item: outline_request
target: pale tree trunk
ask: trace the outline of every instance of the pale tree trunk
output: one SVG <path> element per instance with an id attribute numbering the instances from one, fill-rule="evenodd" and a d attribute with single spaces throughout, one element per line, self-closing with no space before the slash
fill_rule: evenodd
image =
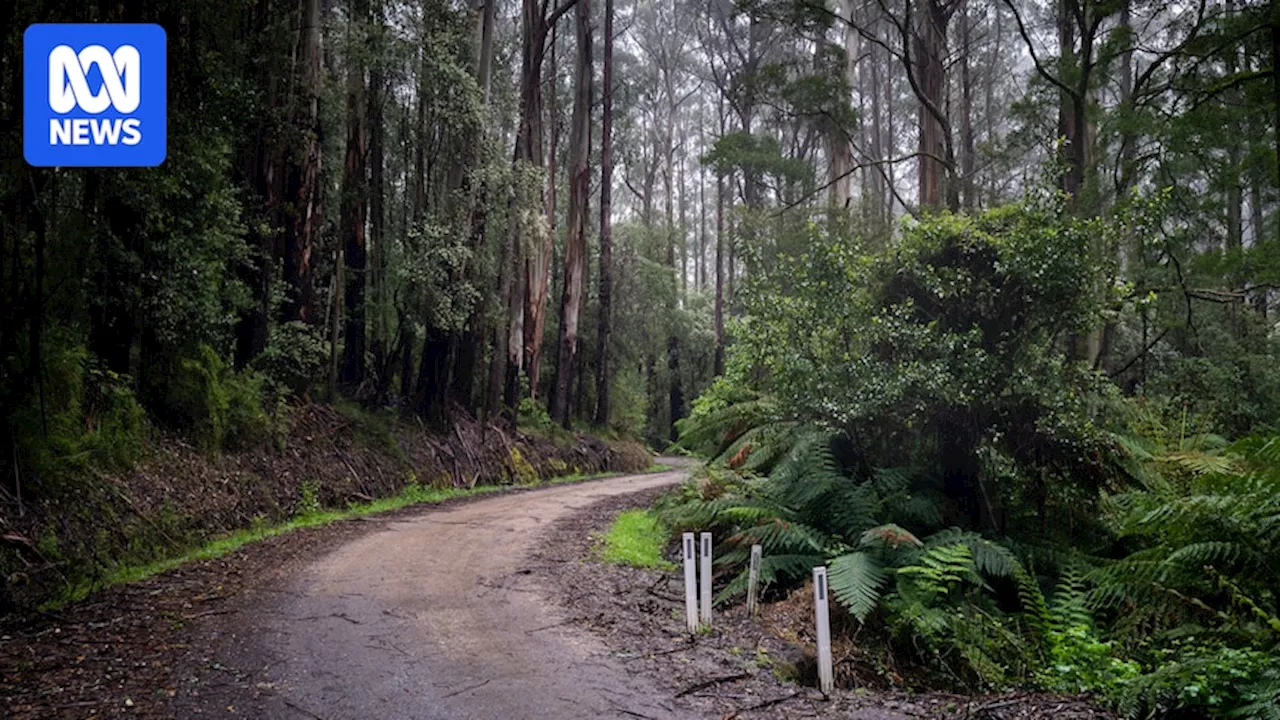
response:
<path id="1" fill-rule="evenodd" d="M 973 101 L 971 70 L 972 52 L 972 22 L 966 1 L 964 9 L 960 16 L 961 28 L 961 104 L 960 113 L 962 154 L 961 159 L 961 170 L 962 206 L 971 212 L 977 204 L 975 180 L 976 152 L 972 117 Z"/>
<path id="2" fill-rule="evenodd" d="M 870 113 L 871 123 L 869 148 L 871 159 L 875 161 L 885 160 L 882 100 L 882 86 L 880 80 L 881 63 L 880 58 L 881 48 L 871 43 L 868 57 L 869 71 L 859 72 L 861 93 L 870 98 Z M 887 215 L 890 207 L 883 166 L 878 166 L 867 170 L 869 181 L 870 196 L 868 202 L 871 219 L 877 228 L 884 228 L 888 220 Z M 874 32 L 878 23 L 870 20 L 869 25 Z"/>
<path id="3" fill-rule="evenodd" d="M 578 349 L 578 328 L 583 296 L 586 259 L 586 238 L 585 225 L 590 187 L 589 163 L 591 141 L 590 114 L 593 79 L 589 0 L 578 0 L 575 10 L 575 34 L 577 46 L 577 60 L 575 84 L 575 96 L 570 136 L 569 201 L 565 250 L 565 277 L 562 301 L 558 354 L 550 413 L 553 420 L 566 427 L 570 426 L 569 397 Z"/>
<path id="4" fill-rule="evenodd" d="M 1264 240 L 1263 187 L 1264 179 L 1255 175 L 1250 183 L 1251 242 L 1255 248 Z M 1253 300 L 1255 309 L 1263 318 L 1267 317 L 1269 294 L 1269 289 L 1264 287 L 1256 290 Z"/>
<path id="5" fill-rule="evenodd" d="M 553 240 L 558 233 L 557 194 L 559 115 L 557 100 L 558 71 L 557 60 L 558 35 L 556 25 L 550 28 L 550 54 L 546 85 L 548 92 L 548 125 L 549 145 L 547 159 L 546 215 L 547 231 L 541 244 L 536 246 L 525 264 L 524 322 L 523 333 L 523 362 L 528 378 L 530 398 L 537 399 L 541 372 L 542 349 L 549 296 L 553 253 Z"/>
<path id="6" fill-rule="evenodd" d="M 1241 175 L 1241 149 L 1243 128 L 1239 122 L 1233 120 L 1228 124 L 1226 168 L 1225 176 L 1227 181 L 1226 202 L 1226 226 L 1225 251 L 1235 254 L 1237 262 L 1243 246 L 1243 183 Z M 1226 73 L 1228 77 L 1233 76 L 1239 68 L 1238 53 L 1235 48 L 1227 48 Z M 1227 100 L 1231 104 L 1239 104 L 1241 100 L 1239 92 L 1232 92 Z M 1238 272 L 1234 278 L 1228 278 L 1228 282 L 1233 284 L 1241 279 Z M 1229 4 L 1227 13 L 1231 14 L 1233 5 Z M 1127 15 L 1128 7 L 1126 3 L 1125 10 Z"/>
<path id="7" fill-rule="evenodd" d="M 997 4 L 991 7 L 993 18 L 993 43 L 984 83 L 985 142 L 989 145 L 993 144 L 997 133 L 995 117 L 995 88 L 1001 56 L 1002 22 L 1003 9 Z M 993 207 L 998 204 L 997 174 L 990 171 L 987 175 L 987 203 Z"/>
<path id="8" fill-rule="evenodd" d="M 688 266 L 689 256 L 688 249 L 689 245 L 687 217 L 687 202 L 685 170 L 685 160 L 683 153 L 678 165 L 679 205 L 679 222 L 678 233 L 681 261 L 680 290 L 682 304 L 688 293 Z M 683 124 L 682 126 L 681 136 L 684 137 Z"/>
<path id="9" fill-rule="evenodd" d="M 493 418 L 504 406 L 509 421 L 514 422 L 523 357 L 524 295 L 524 260 L 521 246 L 520 198 L 515 197 L 514 193 L 509 199 L 508 229 L 501 250 L 498 294 L 506 308 L 506 322 L 495 325 L 492 346 L 493 350 L 486 401 L 486 415 Z M 522 55 L 520 81 L 520 121 L 516 136 L 513 164 L 518 169 L 522 164 L 537 168 L 543 166 L 541 71 L 549 25 L 554 23 L 562 12 L 571 7 L 572 0 L 558 6 L 550 18 L 544 15 L 545 7 L 539 0 L 522 0 Z M 546 208 L 542 198 L 538 198 L 538 204 Z"/>
<path id="10" fill-rule="evenodd" d="M 886 57 L 884 79 L 886 130 L 887 146 L 884 151 L 885 158 L 894 156 L 897 150 L 897 141 L 895 131 L 896 103 L 894 76 L 893 68 L 897 66 L 891 63 Z M 886 217 L 891 223 L 894 216 L 896 182 L 897 172 L 895 163 L 888 163 L 886 168 L 888 191 L 886 195 Z"/>
<path id="11" fill-rule="evenodd" d="M 357 385 L 365 379 L 366 325 L 365 299 L 367 190 L 366 183 L 366 106 L 363 58 L 370 17 L 369 0 L 354 0 L 351 4 L 352 22 L 366 25 L 357 35 L 360 41 L 356 43 L 349 32 L 347 67 L 347 134 L 340 206 L 340 234 L 345 245 L 344 253 L 348 271 L 344 292 L 346 310 L 342 367 L 339 379 L 345 384 Z"/>
<path id="12" fill-rule="evenodd" d="M 602 91 L 603 95 L 601 155 L 600 226 L 600 254 L 599 258 L 596 398 L 594 425 L 605 426 L 609 424 L 611 413 L 611 371 L 612 295 L 613 264 L 612 253 L 612 186 L 613 152 L 612 130 L 613 112 L 613 28 L 614 0 L 605 0 L 604 19 Z"/>
<path id="13" fill-rule="evenodd" d="M 828 134 L 829 164 L 828 162 L 829 201 L 833 209 L 840 211 L 848 211 L 853 197 L 853 152 L 846 133 L 846 128 L 835 126 L 833 122 Z M 852 15 L 853 7 L 851 0 L 840 0 L 839 11 L 841 17 L 846 19 L 843 31 L 843 47 L 845 55 L 844 76 L 850 90 L 858 88 L 856 62 L 859 50 L 859 38 Z"/>
<path id="14" fill-rule="evenodd" d="M 718 376 L 724 375 L 725 367 L 724 297 L 724 263 L 723 259 L 724 243 L 724 235 L 725 185 L 723 177 L 717 176 L 716 188 L 715 247 L 714 257 L 715 269 L 714 329 L 715 333 L 714 374 Z"/>

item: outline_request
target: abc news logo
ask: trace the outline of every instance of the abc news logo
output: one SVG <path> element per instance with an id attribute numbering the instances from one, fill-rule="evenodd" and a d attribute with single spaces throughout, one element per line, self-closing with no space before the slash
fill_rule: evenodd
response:
<path id="1" fill-rule="evenodd" d="M 99 114 L 111 107 L 121 114 L 133 113 L 140 105 L 140 54 L 134 46 L 124 44 L 112 53 L 100 45 L 90 45 L 78 53 L 67 45 L 60 45 L 49 53 L 49 106 L 55 113 L 66 114 L 78 108 L 86 113 Z M 136 145 L 142 140 L 141 121 L 136 118 L 76 118 L 78 119 L 50 119 L 50 144 L 97 145 Z M 102 75 L 102 86 L 96 94 L 90 90 L 86 70 L 96 67 Z"/>
<path id="2" fill-rule="evenodd" d="M 164 30 L 157 25 L 84 24 L 72 25 L 31 25 L 24 35 L 24 155 L 30 164 L 38 166 L 153 166 L 161 164 L 166 154 L 166 40 Z"/>

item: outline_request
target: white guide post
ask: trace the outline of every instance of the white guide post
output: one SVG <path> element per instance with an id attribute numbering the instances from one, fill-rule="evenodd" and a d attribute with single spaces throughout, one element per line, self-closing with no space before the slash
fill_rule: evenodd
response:
<path id="1" fill-rule="evenodd" d="M 700 580 L 701 604 L 701 622 L 709 628 L 711 624 L 712 606 L 712 534 L 704 531 L 701 535 L 701 551 L 700 566 L 701 576 Z"/>
<path id="2" fill-rule="evenodd" d="M 695 535 L 691 532 L 687 532 L 682 535 L 687 624 L 688 632 L 697 633 L 698 619 L 696 583 Z"/>
<path id="3" fill-rule="evenodd" d="M 756 544 L 751 547 L 746 604 L 749 615 L 754 616 L 758 610 L 758 597 L 760 573 L 760 568 L 762 557 L 762 545 Z"/>
<path id="4" fill-rule="evenodd" d="M 814 567 L 813 572 L 817 641 L 818 669 L 820 688 L 824 696 L 829 696 L 833 689 L 834 680 L 828 606 L 829 592 L 826 567 Z"/>

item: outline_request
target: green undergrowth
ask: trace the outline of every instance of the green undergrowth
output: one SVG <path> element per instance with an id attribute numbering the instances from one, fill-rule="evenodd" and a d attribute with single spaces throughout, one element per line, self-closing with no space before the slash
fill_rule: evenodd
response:
<path id="1" fill-rule="evenodd" d="M 674 565 L 662 557 L 662 551 L 670 534 L 665 525 L 650 510 L 629 510 L 617 516 L 604 537 L 602 556 L 606 562 L 650 569 L 672 569 Z"/>
<path id="2" fill-rule="evenodd" d="M 611 472 L 596 474 L 577 473 L 538 482 L 513 485 L 486 485 L 469 488 L 430 488 L 412 482 L 400 494 L 367 502 L 351 504 L 341 509 L 314 509 L 277 524 L 263 522 L 213 539 L 203 545 L 170 557 L 146 563 L 121 565 L 92 582 L 83 582 L 70 587 L 58 597 L 40 606 L 41 611 L 55 610 L 79 601 L 94 593 L 114 586 L 136 582 L 164 573 L 189 563 L 219 558 L 257 542 L 301 529 L 327 525 L 334 522 L 392 511 L 415 505 L 434 504 L 457 498 L 478 496 L 534 487 L 561 485 L 613 477 L 624 473 Z M 669 466 L 657 464 L 642 472 L 655 473 L 670 470 Z"/>
<path id="3" fill-rule="evenodd" d="M 586 480 L 602 479 L 635 473 L 612 471 L 601 473 L 576 473 L 555 477 L 547 480 L 545 484 L 554 485 L 570 484 Z M 656 474 L 676 469 L 672 466 L 656 462 L 641 474 Z"/>

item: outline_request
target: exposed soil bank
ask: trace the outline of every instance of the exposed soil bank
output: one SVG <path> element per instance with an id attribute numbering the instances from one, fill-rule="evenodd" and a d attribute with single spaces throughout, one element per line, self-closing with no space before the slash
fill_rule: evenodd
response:
<path id="1" fill-rule="evenodd" d="M 210 457 L 173 436 L 160 437 L 148 458 L 131 471 L 110 477 L 87 472 L 74 478 L 30 479 L 30 496 L 20 515 L 13 504 L 0 505 L 0 572 L 6 580 L 0 590 L 0 613 L 35 605 L 65 591 L 68 585 L 90 580 L 120 561 L 144 562 L 201 543 L 211 537 L 262 522 L 275 523 L 309 509 L 333 507 L 395 495 L 411 483 L 437 488 L 519 483 L 566 474 L 641 471 L 651 464 L 651 455 L 638 443 L 611 443 L 581 434 L 560 442 L 504 430 L 462 418 L 446 432 L 429 432 L 420 426 L 311 404 L 291 410 L 288 433 L 276 444 L 266 442 L 254 449 Z"/>

